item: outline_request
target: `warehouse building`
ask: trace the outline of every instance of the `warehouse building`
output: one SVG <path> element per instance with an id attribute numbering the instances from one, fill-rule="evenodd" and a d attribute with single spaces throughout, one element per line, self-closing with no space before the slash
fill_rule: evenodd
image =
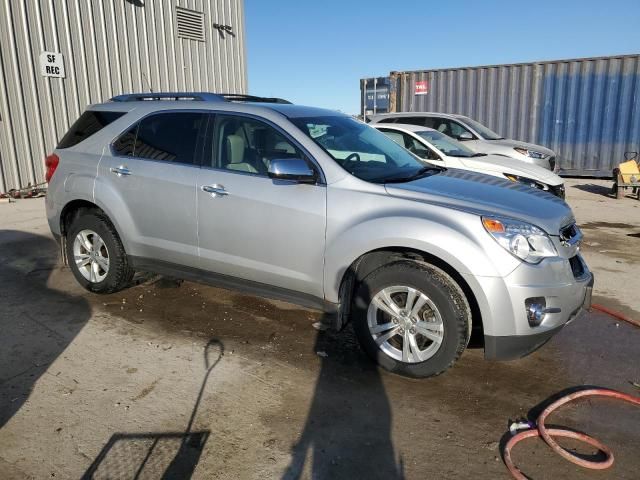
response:
<path id="1" fill-rule="evenodd" d="M 235 93 L 247 93 L 243 0 L 119 0 L 90 1 L 52 0 L 0 0 L 0 162 L 0 192 L 44 182 L 44 158 L 88 104 L 101 102 L 121 93 L 149 91 L 205 91 Z"/>
<path id="2" fill-rule="evenodd" d="M 613 167 L 624 160 L 626 152 L 640 152 L 640 55 L 618 56 L 419 71 L 391 72 L 389 76 L 361 80 L 361 112 L 365 117 L 376 113 L 425 111 L 463 114 L 478 120 L 502 136 L 542 145 L 556 151 L 560 173 L 565 175 L 610 177 Z"/>

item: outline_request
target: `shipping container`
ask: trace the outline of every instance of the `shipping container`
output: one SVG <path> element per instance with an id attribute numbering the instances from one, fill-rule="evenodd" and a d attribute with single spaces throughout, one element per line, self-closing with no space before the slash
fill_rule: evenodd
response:
<path id="1" fill-rule="evenodd" d="M 361 89 L 361 94 L 362 110 L 365 115 L 369 115 L 379 113 L 387 113 L 389 110 L 389 94 L 390 92 L 389 77 L 380 77 L 362 80 Z"/>
<path id="2" fill-rule="evenodd" d="M 57 142 L 88 104 L 102 102 L 121 93 L 157 91 L 208 91 L 230 93 L 247 93 L 243 0 L 112 0 L 98 1 L 76 0 L 0 0 L 0 192 L 42 182 L 44 178 L 44 157 L 55 148 Z"/>
<path id="3" fill-rule="evenodd" d="M 546 146 L 556 152 L 560 173 L 564 175 L 610 177 L 613 167 L 624 160 L 626 151 L 640 151 L 640 54 L 538 62 L 391 73 L 388 78 L 389 92 L 389 112 L 413 112 L 422 111 L 463 114 L 478 120 L 502 136 Z M 360 88 L 367 83 L 367 79 L 362 79 Z M 366 111 L 363 101 L 362 114 Z"/>

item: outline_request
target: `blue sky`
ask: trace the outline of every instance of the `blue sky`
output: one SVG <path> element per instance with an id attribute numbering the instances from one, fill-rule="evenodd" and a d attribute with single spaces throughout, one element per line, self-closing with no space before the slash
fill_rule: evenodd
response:
<path id="1" fill-rule="evenodd" d="M 412 70 L 597 56 L 640 52 L 640 0 L 597 1 L 583 0 L 492 1 L 450 0 L 394 1 L 310 0 L 245 0 L 245 15 L 249 84 L 249 94 L 284 97 L 296 103 L 338 109 L 350 114 L 359 113 L 359 78 L 385 76 L 392 70 Z"/>

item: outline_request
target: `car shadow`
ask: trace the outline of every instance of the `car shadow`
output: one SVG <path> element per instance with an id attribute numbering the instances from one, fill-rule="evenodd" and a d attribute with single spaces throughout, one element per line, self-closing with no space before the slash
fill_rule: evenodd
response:
<path id="1" fill-rule="evenodd" d="M 292 449 L 292 458 L 282 478 L 288 480 L 303 478 L 382 478 L 397 479 L 404 478 L 402 460 L 396 461 L 391 433 L 392 419 L 391 406 L 379 370 L 364 354 L 359 348 L 352 328 L 348 327 L 340 334 L 330 330 L 318 331 L 313 350 L 320 358 L 321 366 L 311 404 L 304 427 L 297 442 Z"/>
<path id="2" fill-rule="evenodd" d="M 224 354 L 224 344 L 216 339 L 211 339 L 204 348 L 203 357 L 205 373 L 185 431 L 169 432 L 114 433 L 84 474 L 81 479 L 127 479 L 150 478 L 168 480 L 190 479 L 194 472 L 210 434 L 210 430 L 198 431 L 192 430 L 205 389 L 211 373 Z"/>
<path id="3" fill-rule="evenodd" d="M 610 198 L 616 197 L 612 190 L 611 186 L 600 185 L 596 184 L 578 184 L 571 187 L 585 192 L 596 194 Z"/>
<path id="4" fill-rule="evenodd" d="M 0 230 L 0 428 L 7 424 L 27 400 L 35 384 L 48 368 L 65 350 L 91 317 L 91 308 L 84 298 L 59 291 L 48 287 L 49 278 L 58 267 L 58 246 L 52 238 L 14 230 Z"/>

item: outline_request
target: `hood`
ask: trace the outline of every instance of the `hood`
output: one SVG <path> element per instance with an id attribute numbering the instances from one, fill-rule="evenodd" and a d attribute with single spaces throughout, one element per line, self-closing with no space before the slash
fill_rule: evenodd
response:
<path id="1" fill-rule="evenodd" d="M 560 185 L 564 182 L 559 176 L 548 170 L 537 165 L 511 158 L 497 155 L 489 155 L 481 157 L 457 158 L 463 165 L 469 168 L 491 172 L 495 172 L 511 174 L 530 178 L 554 186 Z"/>
<path id="2" fill-rule="evenodd" d="M 561 228 L 575 221 L 573 214 L 569 206 L 561 199 L 541 190 L 534 189 L 528 186 L 491 176 L 455 169 L 449 169 L 440 173 L 405 183 L 391 183 L 385 185 L 388 195 L 443 205 L 482 215 L 495 215 L 509 217 L 536 225 L 551 235 L 558 235 Z"/>
<path id="3" fill-rule="evenodd" d="M 538 145 L 511 139 L 503 139 L 499 140 L 487 140 L 488 143 L 494 145 L 498 145 L 512 148 L 517 147 L 521 147 L 540 152 L 545 154 L 549 156 L 555 156 L 555 152 L 545 147 Z"/>

